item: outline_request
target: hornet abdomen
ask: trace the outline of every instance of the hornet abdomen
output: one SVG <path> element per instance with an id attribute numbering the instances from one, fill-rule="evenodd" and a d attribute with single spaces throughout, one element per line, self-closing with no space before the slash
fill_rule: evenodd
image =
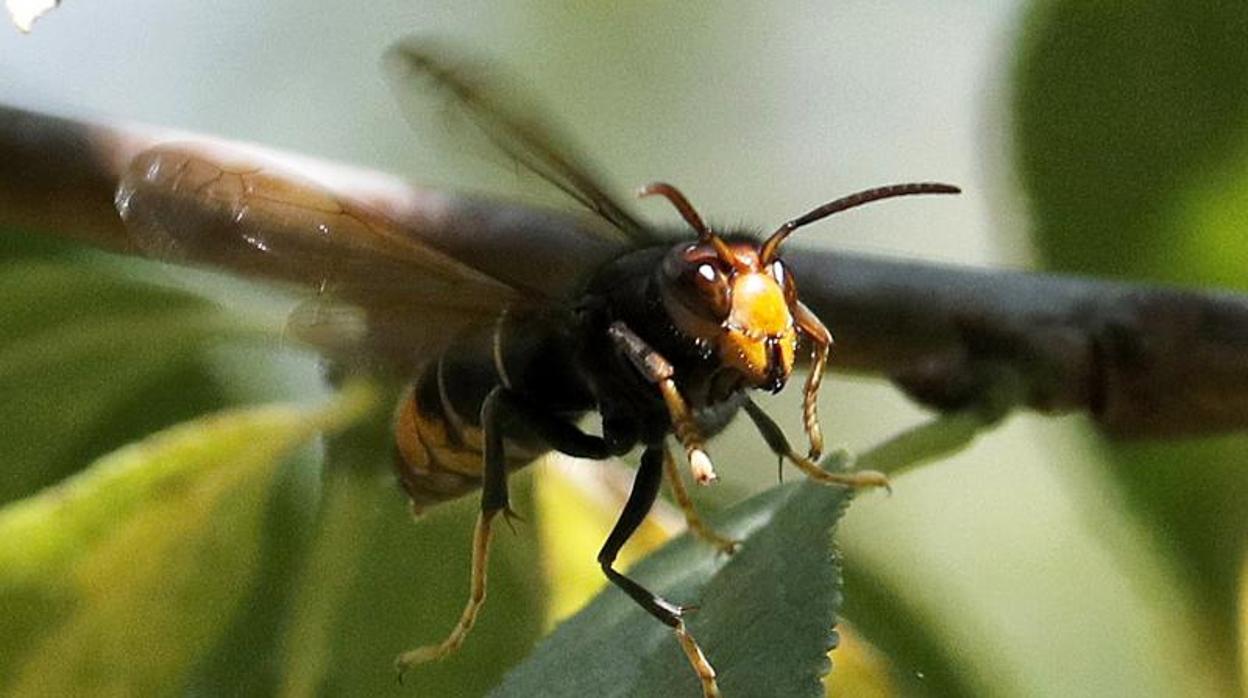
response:
<path id="1" fill-rule="evenodd" d="M 592 396 L 583 379 L 574 368 L 574 341 L 569 330 L 572 320 L 568 312 L 505 310 L 493 324 L 473 327 L 461 333 L 440 356 L 425 365 L 416 381 L 400 401 L 396 414 L 395 433 L 397 447 L 396 468 L 415 512 L 468 494 L 481 487 L 483 471 L 483 436 L 480 411 L 487 396 L 499 386 L 547 411 L 566 416 L 571 422 L 594 406 Z M 529 464 L 551 448 L 523 429 L 508 429 L 504 447 L 509 472 Z"/>

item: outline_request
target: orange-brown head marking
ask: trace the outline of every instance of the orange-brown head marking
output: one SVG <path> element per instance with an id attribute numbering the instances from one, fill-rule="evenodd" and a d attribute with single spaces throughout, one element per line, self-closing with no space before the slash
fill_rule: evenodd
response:
<path id="1" fill-rule="evenodd" d="M 724 325 L 725 335 L 721 341 L 721 359 L 728 365 L 740 372 L 753 385 L 775 391 L 783 387 L 793 368 L 797 337 L 792 315 L 780 284 L 767 271 L 752 271 L 736 275 L 732 282 L 732 308 Z"/>

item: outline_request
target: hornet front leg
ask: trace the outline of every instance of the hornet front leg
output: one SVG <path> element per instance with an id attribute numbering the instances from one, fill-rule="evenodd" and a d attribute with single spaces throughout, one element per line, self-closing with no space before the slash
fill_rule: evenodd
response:
<path id="1" fill-rule="evenodd" d="M 813 356 L 803 393 L 803 424 L 810 443 L 808 456 L 811 461 L 817 461 L 822 454 L 824 443 L 818 419 L 817 406 L 818 394 L 830 347 L 833 341 L 831 333 L 818 317 L 800 301 L 793 306 L 794 320 L 798 328 L 810 341 L 814 346 Z"/>
<path id="2" fill-rule="evenodd" d="M 708 485 L 717 479 L 710 459 L 705 452 L 704 439 L 683 397 L 678 390 L 673 379 L 674 369 L 671 364 L 622 322 L 616 321 L 608 328 L 608 334 L 615 344 L 647 381 L 657 386 L 668 410 L 676 437 L 684 447 L 694 480 L 699 484 Z"/>
<path id="3" fill-rule="evenodd" d="M 864 470 L 848 472 L 829 472 L 810 459 L 800 455 L 793 449 L 780 427 L 752 400 L 747 399 L 744 403 L 743 407 L 772 452 L 782 460 L 787 460 L 804 472 L 810 478 L 826 484 L 830 484 L 857 489 L 871 487 L 882 487 L 889 491 L 890 485 L 887 476 L 875 470 Z"/>

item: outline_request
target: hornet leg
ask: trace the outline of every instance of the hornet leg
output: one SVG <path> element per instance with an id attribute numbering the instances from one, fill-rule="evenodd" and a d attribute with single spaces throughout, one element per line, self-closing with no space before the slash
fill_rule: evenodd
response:
<path id="1" fill-rule="evenodd" d="M 422 647 L 405 652 L 396 659 L 396 669 L 401 677 L 405 670 L 414 665 L 443 658 L 457 650 L 470 632 L 485 601 L 489 553 L 493 521 L 501 512 L 508 520 L 515 516 L 509 505 L 504 439 L 505 433 L 515 428 L 525 428 L 556 449 L 574 456 L 590 458 L 606 458 L 609 454 L 606 444 L 601 438 L 586 434 L 573 425 L 531 407 L 501 387 L 497 387 L 486 398 L 481 407 L 481 422 L 484 438 L 483 475 L 481 510 L 474 531 L 472 551 L 469 598 L 455 627 L 441 643 Z"/>
<path id="2" fill-rule="evenodd" d="M 685 450 L 695 481 L 703 485 L 709 484 L 717 478 L 710 460 L 705 451 L 703 438 L 683 397 L 676 388 L 673 378 L 674 372 L 672 365 L 622 322 L 613 322 L 608 331 L 616 345 L 647 380 L 657 386 L 667 407 L 672 423 L 672 428 Z"/>
<path id="3" fill-rule="evenodd" d="M 672 494 L 685 515 L 687 525 L 691 532 L 711 545 L 724 554 L 732 554 L 739 548 L 741 541 L 730 539 L 722 535 L 706 524 L 696 510 L 693 502 L 682 480 L 670 450 L 664 446 L 663 451 L 663 463 L 665 476 Z"/>
<path id="4" fill-rule="evenodd" d="M 867 470 L 848 472 L 830 472 L 825 470 L 811 460 L 796 453 L 778 425 L 752 400 L 747 399 L 744 404 L 744 408 L 773 453 L 783 459 L 787 459 L 811 478 L 820 482 L 852 488 L 883 487 L 890 490 L 888 477 L 877 471 Z"/>
<path id="5" fill-rule="evenodd" d="M 798 302 L 795 308 L 794 319 L 800 331 L 807 336 L 814 346 L 814 354 L 803 393 L 803 422 L 810 444 L 808 459 L 816 462 L 822 453 L 824 444 L 817 412 L 817 403 L 818 393 L 833 336 L 818 317 L 803 304 Z"/>
<path id="6" fill-rule="evenodd" d="M 605 574 L 611 582 L 621 589 L 650 614 L 673 629 L 691 665 L 701 681 L 705 698 L 716 698 L 720 695 L 715 678 L 715 672 L 694 639 L 685 628 L 683 614 L 690 609 L 677 606 L 649 591 L 633 580 L 613 568 L 613 564 L 620 550 L 645 518 L 656 499 L 663 475 L 664 449 L 660 446 L 650 446 L 644 451 L 632 491 L 618 520 L 598 555 L 598 560 Z"/>

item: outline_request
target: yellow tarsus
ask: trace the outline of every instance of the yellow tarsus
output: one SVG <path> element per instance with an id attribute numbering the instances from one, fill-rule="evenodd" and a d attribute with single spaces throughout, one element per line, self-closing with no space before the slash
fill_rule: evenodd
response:
<path id="1" fill-rule="evenodd" d="M 818 394 L 828 355 L 828 346 L 823 344 L 817 344 L 815 348 L 812 365 L 808 374 L 803 396 L 803 423 L 810 445 L 808 455 L 810 460 L 817 461 L 822 453 L 824 446 L 823 438 L 818 419 Z"/>
<path id="2" fill-rule="evenodd" d="M 675 628 L 677 638 L 687 658 L 701 682 L 704 698 L 722 698 L 716 680 L 716 672 L 705 656 L 695 639 L 690 635 L 681 620 Z"/>
<path id="3" fill-rule="evenodd" d="M 439 644 L 423 646 L 403 653 L 395 660 L 395 667 L 400 679 L 405 671 L 415 665 L 441 659 L 453 653 L 460 647 L 475 624 L 477 617 L 486 597 L 486 589 L 490 542 L 492 537 L 492 521 L 499 511 L 481 512 L 478 518 L 474 531 L 471 570 L 470 595 L 458 622 L 448 636 Z"/>

